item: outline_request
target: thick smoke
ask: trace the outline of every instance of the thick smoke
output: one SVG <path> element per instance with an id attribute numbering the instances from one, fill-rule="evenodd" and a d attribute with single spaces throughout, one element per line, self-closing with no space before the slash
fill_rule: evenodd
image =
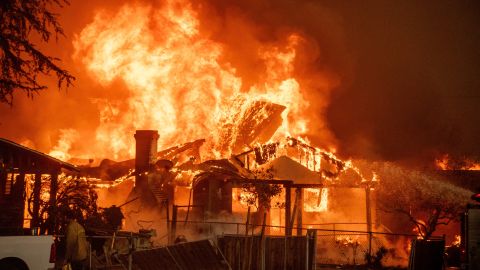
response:
<path id="1" fill-rule="evenodd" d="M 305 40 L 297 55 L 295 65 L 295 74 L 299 80 L 305 100 L 310 104 L 304 116 L 309 119 L 309 130 L 305 135 L 315 144 L 322 147 L 330 147 L 336 145 L 336 141 L 325 120 L 325 111 L 329 104 L 332 91 L 350 76 L 352 67 L 344 36 L 341 17 L 333 10 L 313 1 L 205 1 L 198 5 L 202 16 L 200 21 L 205 22 L 202 30 L 211 31 L 213 40 L 217 40 L 226 46 L 225 60 L 233 64 L 242 78 L 244 83 L 241 87 L 245 90 L 260 79 L 262 65 L 259 65 L 258 52 L 258 44 L 279 43 L 288 33 L 295 32 L 300 33 Z"/>
<path id="2" fill-rule="evenodd" d="M 327 122 L 319 121 L 325 124 L 337 139 L 340 153 L 346 157 L 401 161 L 422 166 L 431 166 L 434 160 L 443 154 L 448 154 L 453 162 L 467 158 L 475 160 L 480 159 L 480 127 L 479 96 L 480 81 L 479 70 L 480 20 L 478 2 L 462 2 L 436 1 L 434 7 L 429 3 L 404 2 L 394 3 L 374 0 L 365 2 L 313 1 L 207 1 L 213 6 L 221 26 L 217 37 L 240 52 L 249 51 L 243 31 L 245 27 L 238 23 L 240 19 L 256 26 L 256 35 L 262 40 L 275 39 L 279 33 L 288 29 L 298 29 L 315 41 L 318 57 L 310 60 L 315 70 L 327 70 L 338 77 L 339 83 L 333 94 L 332 103 L 322 90 L 309 92 L 309 100 L 314 100 L 310 113 L 323 117 L 322 102 L 328 102 Z M 254 63 L 239 64 L 241 73 L 248 74 Z M 314 142 L 321 145 L 323 137 L 312 136 Z M 231 56 L 230 61 L 235 62 L 235 56 Z M 314 134 L 322 134 L 313 128 Z M 311 83 L 316 84 L 313 77 Z"/>
<path id="3" fill-rule="evenodd" d="M 449 154 L 454 159 L 470 158 L 478 161 L 480 157 L 480 118 L 479 108 L 480 102 L 480 56 L 478 49 L 480 42 L 480 31 L 478 27 L 480 21 L 478 2 L 427 1 L 422 3 L 410 1 L 396 2 L 376 1 L 349 3 L 341 3 L 337 2 L 331 6 L 344 20 L 346 41 L 355 61 L 354 77 L 350 83 L 342 85 L 329 106 L 328 119 L 333 132 L 341 142 L 341 151 L 344 155 L 373 159 L 401 161 L 422 166 L 427 165 L 440 154 Z"/>

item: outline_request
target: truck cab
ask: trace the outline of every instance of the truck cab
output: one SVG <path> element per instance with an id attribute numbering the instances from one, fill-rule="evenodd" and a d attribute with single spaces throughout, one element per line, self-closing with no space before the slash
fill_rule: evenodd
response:
<path id="1" fill-rule="evenodd" d="M 44 235 L 46 236 L 0 236 L 0 269 L 11 270 L 43 270 L 54 269 L 55 251 L 54 240 L 52 236 Z"/>

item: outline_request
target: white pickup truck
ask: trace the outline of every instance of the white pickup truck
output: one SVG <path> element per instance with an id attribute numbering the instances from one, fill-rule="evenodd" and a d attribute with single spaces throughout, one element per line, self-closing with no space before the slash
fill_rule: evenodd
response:
<path id="1" fill-rule="evenodd" d="M 54 240 L 52 236 L 0 236 L 0 270 L 43 270 L 54 269 L 55 251 Z"/>

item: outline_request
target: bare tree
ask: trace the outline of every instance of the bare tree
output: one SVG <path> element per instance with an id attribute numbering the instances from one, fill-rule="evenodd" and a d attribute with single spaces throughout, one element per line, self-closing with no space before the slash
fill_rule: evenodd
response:
<path id="1" fill-rule="evenodd" d="M 390 163 L 376 164 L 375 170 L 379 177 L 380 181 L 377 189 L 377 204 L 381 210 L 405 215 L 416 228 L 421 236 L 425 239 L 430 238 L 438 225 L 446 225 L 455 220 L 459 220 L 461 212 L 463 212 L 472 192 L 445 182 L 425 172 L 407 170 Z"/>
<path id="2" fill-rule="evenodd" d="M 70 86 L 75 79 L 68 71 L 59 67 L 56 63 L 59 59 L 46 55 L 39 50 L 32 42 L 33 38 L 39 37 L 40 42 L 48 43 L 51 37 L 54 36 L 56 40 L 60 35 L 64 35 L 63 30 L 58 22 L 58 14 L 53 13 L 51 10 L 57 7 L 62 8 L 64 4 L 69 4 L 67 0 L 2 0 L 0 3 L 0 64 L 1 68 L 0 75 L 0 102 L 12 105 L 13 95 L 14 91 L 21 91 L 26 92 L 29 97 L 33 97 L 33 94 L 38 92 L 47 88 L 47 86 L 39 82 L 39 75 L 47 76 L 53 73 L 57 79 L 59 88 L 63 85 Z"/>

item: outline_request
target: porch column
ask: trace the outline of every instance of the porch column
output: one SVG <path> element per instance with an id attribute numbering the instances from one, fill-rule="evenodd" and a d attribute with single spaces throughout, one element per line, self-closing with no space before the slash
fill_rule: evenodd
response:
<path id="1" fill-rule="evenodd" d="M 292 235 L 292 231 L 290 226 L 291 212 L 291 189 L 290 185 L 286 185 L 284 186 L 285 188 L 285 234 L 286 236 L 290 236 Z"/>
<path id="2" fill-rule="evenodd" d="M 303 208 L 304 204 L 303 193 L 304 193 L 303 188 L 296 188 L 296 196 L 298 196 L 297 203 L 297 236 L 301 236 L 302 235 L 303 217 Z"/>
<path id="3" fill-rule="evenodd" d="M 36 173 L 35 175 L 33 191 L 33 209 L 31 227 L 38 227 L 40 223 L 39 211 L 40 209 L 40 200 L 41 180 L 41 173 Z"/>
<path id="4" fill-rule="evenodd" d="M 58 176 L 59 170 L 57 170 L 52 173 L 51 172 L 50 193 L 49 205 L 50 207 L 48 213 L 49 224 L 48 225 L 48 230 L 49 234 L 55 234 L 56 222 L 56 202 L 57 204 L 56 197 L 58 189 Z"/>

